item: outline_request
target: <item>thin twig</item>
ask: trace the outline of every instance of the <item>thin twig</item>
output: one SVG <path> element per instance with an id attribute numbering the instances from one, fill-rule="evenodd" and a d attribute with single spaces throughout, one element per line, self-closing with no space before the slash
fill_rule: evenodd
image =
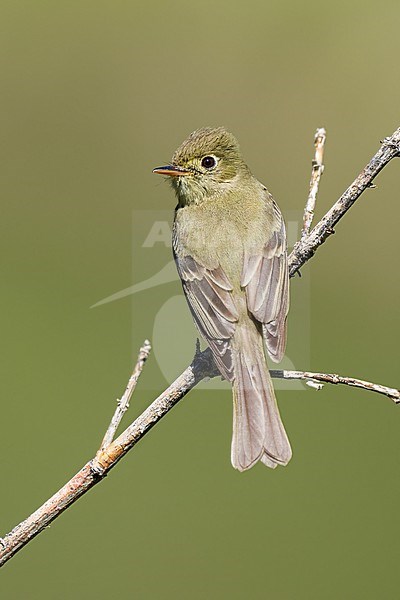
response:
<path id="1" fill-rule="evenodd" d="M 379 150 L 372 158 L 360 174 L 342 195 L 339 199 L 305 238 L 296 243 L 292 252 L 289 257 L 289 271 L 291 277 L 299 271 L 299 270 L 314 254 L 317 249 L 330 235 L 334 233 L 334 227 L 365 190 L 370 187 L 373 187 L 372 182 L 378 174 L 392 159 L 400 156 L 400 127 L 391 136 L 384 139 Z"/>
<path id="2" fill-rule="evenodd" d="M 60 490 L 27 519 L 18 525 L 0 541 L 0 566 L 7 562 L 10 558 L 46 527 L 67 508 L 103 478 L 132 447 L 196 385 L 204 378 L 214 376 L 218 374 L 210 349 L 203 352 L 197 352 L 192 364 L 176 379 L 174 383 L 153 402 L 119 437 L 87 464 Z M 366 188 L 371 186 L 374 178 L 393 158 L 400 155 L 400 128 L 390 137 L 385 139 L 380 149 L 353 183 L 330 210 L 304 239 L 297 243 L 289 258 L 289 270 L 291 277 L 312 257 L 316 250 L 333 231 L 333 227 L 342 217 Z M 319 382 L 318 377 L 330 383 L 344 383 L 371 390 L 387 395 L 397 402 L 396 390 L 350 378 L 339 378 L 339 376 L 310 373 L 294 372 L 307 380 L 307 375 L 312 375 L 309 381 Z"/>
<path id="3" fill-rule="evenodd" d="M 310 186 L 309 193 L 303 216 L 303 227 L 301 235 L 302 240 L 309 234 L 314 215 L 316 203 L 316 198 L 318 193 L 319 183 L 324 170 L 323 158 L 324 156 L 324 149 L 326 138 L 326 130 L 323 128 L 317 128 L 314 139 L 315 151 L 315 155 L 312 164 L 312 171 L 310 181 Z"/>
<path id="4" fill-rule="evenodd" d="M 341 384 L 359 388 L 375 392 L 384 395 L 393 400 L 395 404 L 400 404 L 400 390 L 354 378 L 341 376 L 336 374 L 331 374 L 317 373 L 305 371 L 270 370 L 270 373 L 272 377 L 281 379 L 304 380 L 309 384 L 315 383 L 315 386 L 311 385 L 317 389 L 321 389 L 324 383 Z"/>
<path id="5" fill-rule="evenodd" d="M 116 432 L 122 419 L 124 414 L 128 410 L 131 397 L 136 387 L 137 382 L 142 371 L 145 363 L 149 356 L 151 349 L 151 345 L 149 341 L 145 340 L 143 345 L 140 349 L 134 369 L 122 398 L 117 400 L 117 407 L 101 444 L 99 452 L 101 452 L 110 445 L 114 438 Z"/>

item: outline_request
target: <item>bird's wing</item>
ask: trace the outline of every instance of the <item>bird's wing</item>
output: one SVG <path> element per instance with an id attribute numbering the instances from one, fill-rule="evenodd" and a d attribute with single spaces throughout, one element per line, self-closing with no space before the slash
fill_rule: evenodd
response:
<path id="1" fill-rule="evenodd" d="M 272 233 L 266 241 L 263 247 L 256 253 L 245 252 L 241 284 L 246 289 L 247 303 L 248 309 L 257 320 L 262 324 L 263 334 L 268 354 L 274 362 L 279 362 L 284 355 L 286 343 L 286 320 L 289 304 L 289 290 L 286 237 L 285 227 L 281 213 L 274 201 L 272 201 L 273 219 L 274 227 Z"/>
<path id="2" fill-rule="evenodd" d="M 190 256 L 179 257 L 175 256 L 178 272 L 181 278 L 183 287 L 188 303 L 196 324 L 200 332 L 206 340 L 212 351 L 216 362 L 222 375 L 231 382 L 233 375 L 233 370 L 230 346 L 230 339 L 233 334 L 238 317 L 238 313 L 232 295 L 232 287 L 224 272 L 220 266 L 213 269 L 208 269 L 199 264 Z"/>

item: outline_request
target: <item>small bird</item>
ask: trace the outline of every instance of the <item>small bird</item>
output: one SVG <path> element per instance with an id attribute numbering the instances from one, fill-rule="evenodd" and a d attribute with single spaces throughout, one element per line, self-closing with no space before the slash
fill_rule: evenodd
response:
<path id="1" fill-rule="evenodd" d="M 223 127 L 204 127 L 193 132 L 173 154 L 171 164 L 153 169 L 153 173 L 169 176 L 178 200 L 173 227 L 173 252 L 184 293 L 197 328 L 208 343 L 221 375 L 233 385 L 233 435 L 231 449 L 232 466 L 241 471 L 251 468 L 259 460 L 271 469 L 288 463 L 293 454 L 281 419 L 264 353 L 264 344 L 269 357 L 277 363 L 283 358 L 286 342 L 286 321 L 289 304 L 289 287 L 286 234 L 285 227 L 280 210 L 265 186 L 255 178 L 242 158 L 236 138 Z"/>

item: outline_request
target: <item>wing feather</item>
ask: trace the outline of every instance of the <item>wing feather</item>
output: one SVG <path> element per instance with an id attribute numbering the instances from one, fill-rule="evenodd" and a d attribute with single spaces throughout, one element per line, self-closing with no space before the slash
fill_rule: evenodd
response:
<path id="1" fill-rule="evenodd" d="M 220 265 L 213 269 L 208 269 L 200 265 L 190 256 L 176 257 L 177 267 L 188 303 L 196 324 L 201 334 L 205 338 L 213 353 L 214 358 L 221 373 L 230 382 L 233 378 L 233 368 L 230 344 L 230 339 L 233 335 L 238 319 L 238 312 L 232 294 L 232 286 Z"/>
<path id="2" fill-rule="evenodd" d="M 286 234 L 283 219 L 277 205 L 272 203 L 276 225 L 276 229 L 272 233 L 262 249 L 255 253 L 245 253 L 241 284 L 246 290 L 248 310 L 262 325 L 264 339 L 268 353 L 273 361 L 279 362 L 284 355 L 286 343 L 286 320 L 289 304 L 289 293 L 287 255 Z"/>

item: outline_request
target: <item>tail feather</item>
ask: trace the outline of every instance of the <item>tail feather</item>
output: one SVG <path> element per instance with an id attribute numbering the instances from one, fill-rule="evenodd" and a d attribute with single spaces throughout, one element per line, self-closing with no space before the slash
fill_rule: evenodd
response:
<path id="1" fill-rule="evenodd" d="M 287 465 L 292 455 L 291 448 L 280 416 L 262 345 L 262 337 L 255 328 L 244 327 L 238 332 L 241 342 L 232 344 L 232 354 L 235 377 L 233 383 L 233 396 L 234 410 L 232 448 L 231 455 L 232 465 L 240 471 L 247 470 L 260 460 L 268 467 L 274 468 L 278 465 Z"/>

